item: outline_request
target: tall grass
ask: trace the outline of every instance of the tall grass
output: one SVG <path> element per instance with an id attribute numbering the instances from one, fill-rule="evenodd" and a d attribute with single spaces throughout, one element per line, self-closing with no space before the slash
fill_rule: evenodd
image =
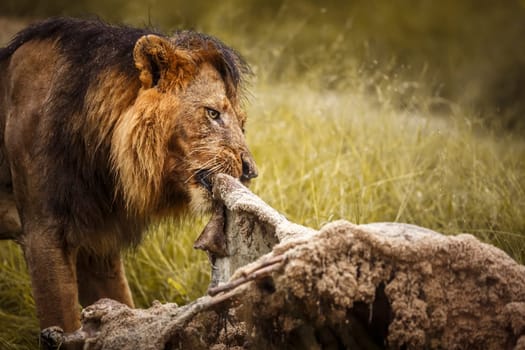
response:
<path id="1" fill-rule="evenodd" d="M 141 307 L 149 307 L 154 300 L 165 302 L 175 302 L 182 305 L 205 294 L 209 282 L 210 272 L 209 262 L 204 252 L 192 249 L 194 240 L 206 224 L 202 217 L 186 217 L 169 220 L 151 227 L 139 249 L 129 252 L 126 258 L 126 264 L 127 276 L 137 305 Z"/>
<path id="2" fill-rule="evenodd" d="M 11 350 L 17 350 L 34 349 L 37 343 L 38 335 L 38 322 L 36 318 L 34 303 L 30 290 L 30 283 L 24 260 L 18 246 L 12 242 L 0 241 L 0 349 Z"/>
<path id="3" fill-rule="evenodd" d="M 483 239 L 501 246 L 521 262 L 525 261 L 525 192 L 525 144 L 523 140 L 490 132 L 481 128 L 461 110 L 449 115 L 429 117 L 414 111 L 401 111 L 392 107 L 389 102 L 373 103 L 367 97 L 353 92 L 321 93 L 303 85 L 299 88 L 272 86 L 258 91 L 258 102 L 252 106 L 252 118 L 248 135 L 260 167 L 261 175 L 252 189 L 269 203 L 288 215 L 291 220 L 317 228 L 331 220 L 342 218 L 358 223 L 381 221 L 409 222 L 447 233 L 471 232 Z"/>
<path id="4" fill-rule="evenodd" d="M 377 61 L 365 51 L 352 51 L 361 45 L 366 49 L 367 41 L 347 46 L 352 29 L 335 32 L 328 27 L 312 27 L 312 23 L 320 23 L 313 15 L 322 9 L 304 9 L 302 20 L 290 21 L 289 8 L 281 7 L 275 17 L 256 31 L 247 22 L 235 22 L 239 17 L 237 2 L 232 0 L 225 7 L 230 11 L 200 15 L 199 27 L 232 43 L 248 58 L 256 73 L 247 107 L 248 115 L 247 138 L 261 173 L 251 187 L 254 192 L 294 222 L 317 228 L 335 219 L 346 219 L 355 223 L 385 221 L 408 222 L 449 234 L 468 232 L 503 249 L 520 263 L 525 263 L 525 141 L 523 137 L 498 129 L 487 129 L 477 113 L 437 94 L 433 86 L 435 77 L 430 68 L 419 75 L 406 75 L 393 57 L 385 56 Z M 207 217 L 168 220 L 149 229 L 142 246 L 126 254 L 126 269 L 136 304 L 145 308 L 155 300 L 185 303 L 205 293 L 209 277 L 209 266 L 205 254 L 192 250 L 192 243 L 204 226 Z M 0 349 L 30 349 L 35 347 L 38 330 L 28 276 L 20 249 L 13 242 L 0 242 Z"/>

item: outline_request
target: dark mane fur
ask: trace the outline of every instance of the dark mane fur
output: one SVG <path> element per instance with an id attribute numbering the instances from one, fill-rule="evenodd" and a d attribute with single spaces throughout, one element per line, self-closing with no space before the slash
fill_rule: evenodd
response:
<path id="1" fill-rule="evenodd" d="M 244 77 L 251 74 L 250 68 L 240 54 L 216 38 L 199 32 L 185 30 L 176 32 L 172 39 L 173 43 L 180 48 L 192 51 L 202 52 L 205 54 L 210 51 L 216 55 L 205 57 L 217 70 L 233 91 L 227 91 L 230 96 L 238 94 L 242 87 L 244 82 Z"/>
<path id="2" fill-rule="evenodd" d="M 134 45 L 138 38 L 144 35 L 153 33 L 158 34 L 151 30 L 109 25 L 99 20 L 86 20 L 57 17 L 33 24 L 17 34 L 7 46 L 0 50 L 0 61 L 9 57 L 21 46 L 28 41 L 47 40 L 45 39 L 57 40 L 60 49 L 75 70 L 71 73 L 80 78 L 71 78 L 72 86 L 69 86 L 71 95 L 76 97 L 75 100 L 82 101 L 90 84 L 96 79 L 101 71 L 109 67 L 117 67 L 132 76 L 138 74 L 134 66 L 132 54 Z"/>
<path id="3" fill-rule="evenodd" d="M 7 46 L 0 49 L 0 61 L 7 59 L 21 46 L 26 42 L 34 40 L 56 39 L 62 52 L 75 68 L 75 75 L 82 76 L 84 79 L 76 79 L 77 84 L 72 91 L 75 96 L 84 97 L 90 83 L 104 69 L 110 67 L 118 67 L 130 76 L 136 75 L 137 71 L 134 65 L 132 54 L 135 43 L 142 35 L 153 34 L 166 37 L 153 29 L 141 29 L 124 26 L 109 25 L 100 20 L 85 20 L 72 18 L 56 17 L 31 25 L 17 34 Z M 224 80 L 231 82 L 232 87 L 237 90 L 244 81 L 244 76 L 251 74 L 251 70 L 239 53 L 227 46 L 215 37 L 193 31 L 185 30 L 175 32 L 172 41 L 176 47 L 188 50 L 205 51 L 209 49 L 216 50 L 218 55 L 212 58 L 208 57 L 219 72 Z"/>

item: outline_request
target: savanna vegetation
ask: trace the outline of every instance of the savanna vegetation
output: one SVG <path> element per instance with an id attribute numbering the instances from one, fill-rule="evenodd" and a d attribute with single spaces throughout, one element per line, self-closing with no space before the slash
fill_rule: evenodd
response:
<path id="1" fill-rule="evenodd" d="M 448 234 L 468 232 L 503 249 L 520 263 L 525 262 L 525 52 L 525 2 L 516 0 L 494 1 L 340 1 L 253 1 L 230 0 L 222 2 L 149 0 L 145 1 L 57 1 L 5 0 L 0 5 L 0 45 L 6 44 L 11 35 L 31 20 L 52 15 L 78 15 L 95 14 L 106 20 L 141 26 L 150 25 L 167 32 L 180 28 L 192 28 L 215 35 L 239 50 L 252 66 L 254 74 L 246 103 L 248 114 L 247 138 L 259 167 L 259 178 L 251 185 L 254 192 L 293 221 L 316 228 L 332 220 L 343 218 L 356 223 L 383 221 L 409 222 Z M 207 217 L 168 220 L 152 227 L 141 246 L 127 255 L 127 272 L 137 305 L 146 308 L 154 300 L 185 303 L 205 293 L 209 276 L 209 267 L 205 254 L 192 249 L 193 241 L 204 226 Z M 35 349 L 38 331 L 26 268 L 19 248 L 12 242 L 0 241 L 0 349 Z"/>

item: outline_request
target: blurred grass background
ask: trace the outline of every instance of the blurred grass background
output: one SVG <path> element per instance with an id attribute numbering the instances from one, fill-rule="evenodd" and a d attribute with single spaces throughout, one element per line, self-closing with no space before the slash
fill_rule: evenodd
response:
<path id="1" fill-rule="evenodd" d="M 53 15 L 98 16 L 108 21 L 141 26 L 152 26 L 167 32 L 182 28 L 192 28 L 215 35 L 241 52 L 252 66 L 255 73 L 247 106 L 249 117 L 247 138 L 259 166 L 260 175 L 251 189 L 292 221 L 316 228 L 332 220 L 344 218 L 356 223 L 383 221 L 409 222 L 450 234 L 469 232 L 503 249 L 521 263 L 525 262 L 525 55 L 525 1 L 452 0 L 434 1 L 324 1 L 321 6 L 315 1 L 233 0 L 211 3 L 204 1 L 157 0 L 143 1 L 61 0 L 51 1 L 5 0 L 0 3 L 0 45 L 5 44 L 14 33 L 32 20 Z M 209 267 L 205 255 L 192 249 L 192 243 L 206 223 L 204 218 L 171 219 L 151 228 L 141 247 L 127 255 L 127 272 L 137 305 L 146 308 L 154 300 L 185 303 L 205 293 L 209 277 Z M 18 247 L 11 242 L 1 241 L 0 246 L 0 349 L 35 349 L 38 330 L 25 263 Z"/>

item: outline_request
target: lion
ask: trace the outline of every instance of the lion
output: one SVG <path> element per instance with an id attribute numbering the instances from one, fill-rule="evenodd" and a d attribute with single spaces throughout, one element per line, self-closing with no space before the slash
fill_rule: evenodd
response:
<path id="1" fill-rule="evenodd" d="M 0 50 L 0 237 L 15 238 L 22 248 L 31 277 L 32 289 L 41 329 L 57 325 L 68 333 L 80 327 L 79 310 L 101 298 L 110 298 L 131 306 L 133 302 L 121 259 L 122 249 L 138 245 L 147 224 L 161 217 L 181 215 L 184 211 L 205 212 L 212 208 L 211 175 L 224 172 L 246 183 L 258 175 L 254 160 L 247 146 L 244 134 L 246 115 L 243 109 L 245 78 L 250 72 L 249 66 L 238 53 L 213 37 L 193 31 L 179 31 L 170 37 L 151 30 L 112 25 L 96 20 L 53 18 L 32 25 L 18 33 L 8 45 Z"/>

